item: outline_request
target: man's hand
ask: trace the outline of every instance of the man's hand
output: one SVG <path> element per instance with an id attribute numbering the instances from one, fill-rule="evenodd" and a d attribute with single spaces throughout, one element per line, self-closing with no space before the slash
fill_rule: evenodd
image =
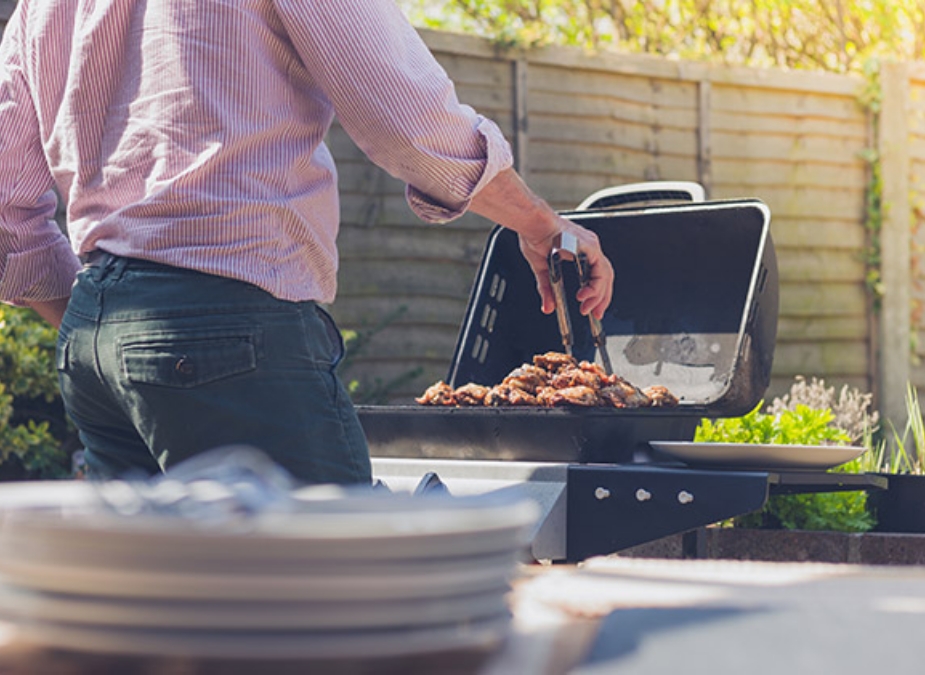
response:
<path id="1" fill-rule="evenodd" d="M 597 235 L 564 218 L 558 217 L 560 232 L 570 232 L 578 239 L 578 250 L 586 255 L 590 266 L 590 276 L 589 283 L 578 291 L 576 297 L 580 304 L 580 311 L 582 315 L 592 314 L 600 320 L 612 299 L 614 274 L 611 263 L 603 253 Z M 548 256 L 553 247 L 558 243 L 558 234 L 538 241 L 531 240 L 525 235 L 520 235 L 520 248 L 535 274 L 543 313 L 549 314 L 555 311 L 555 301 L 548 271 Z"/>
<path id="2" fill-rule="evenodd" d="M 578 239 L 578 250 L 586 255 L 590 266 L 590 280 L 588 285 L 578 291 L 577 297 L 582 315 L 592 314 L 600 320 L 611 301 L 614 273 L 610 262 L 603 253 L 597 236 L 592 232 L 556 214 L 550 206 L 531 191 L 512 168 L 500 173 L 473 198 L 470 210 L 518 233 L 521 251 L 534 273 L 543 313 L 549 314 L 555 311 L 555 301 L 548 273 L 548 256 L 562 232 L 571 232 Z"/>

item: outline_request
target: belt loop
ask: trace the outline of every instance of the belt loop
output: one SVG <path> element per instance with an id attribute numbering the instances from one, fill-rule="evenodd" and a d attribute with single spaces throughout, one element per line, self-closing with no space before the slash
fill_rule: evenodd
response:
<path id="1" fill-rule="evenodd" d="M 95 249 L 79 256 L 79 260 L 82 262 L 84 267 L 98 267 L 102 268 L 110 265 L 112 260 L 118 257 L 100 249 Z"/>
<path id="2" fill-rule="evenodd" d="M 95 278 L 101 280 L 105 277 L 110 276 L 117 280 L 121 277 L 122 273 L 128 264 L 128 259 L 123 257 L 114 255 L 103 250 L 95 249 L 80 257 L 85 269 L 93 270 Z"/>

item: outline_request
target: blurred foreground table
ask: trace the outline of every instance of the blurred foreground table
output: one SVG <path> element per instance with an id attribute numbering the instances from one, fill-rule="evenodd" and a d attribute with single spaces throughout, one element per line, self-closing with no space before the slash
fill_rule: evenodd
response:
<path id="1" fill-rule="evenodd" d="M 811 563 L 776 563 L 717 560 L 653 560 L 610 557 L 589 560 L 581 569 L 563 573 L 555 570 L 533 580 L 528 594 L 532 602 L 558 609 L 564 616 L 596 621 L 595 634 L 589 646 L 566 671 L 575 675 L 684 673 L 688 675 L 742 675 L 818 674 L 923 673 L 925 664 L 920 645 L 925 625 L 925 567 L 865 566 Z"/>
<path id="2" fill-rule="evenodd" d="M 346 661 L 229 661 L 95 655 L 32 648 L 17 639 L 14 627 L 0 627 L 0 675 L 216 675 L 323 673 L 356 675 L 430 673 L 454 675 L 593 675 L 616 672 L 625 675 L 677 672 L 716 675 L 758 675 L 885 672 L 900 673 L 925 672 L 920 643 L 925 625 L 925 567 L 881 567 L 809 563 L 775 563 L 701 560 L 659 560 L 611 557 L 592 559 L 579 566 L 525 566 L 510 598 L 513 620 L 511 636 L 501 647 L 488 652 L 449 652 L 390 659 Z"/>

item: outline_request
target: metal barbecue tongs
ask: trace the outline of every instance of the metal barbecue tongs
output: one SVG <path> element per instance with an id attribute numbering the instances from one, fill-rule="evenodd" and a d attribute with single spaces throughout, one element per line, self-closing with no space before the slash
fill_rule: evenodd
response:
<path id="1" fill-rule="evenodd" d="M 580 286 L 584 288 L 590 281 L 590 265 L 585 254 L 578 251 L 578 240 L 572 233 L 564 232 L 560 234 L 558 247 L 553 247 L 548 256 L 548 270 L 556 305 L 556 314 L 565 354 L 572 355 L 574 341 L 569 314 L 562 269 L 563 260 L 573 261 L 577 267 Z M 606 345 L 606 337 L 601 322 L 592 314 L 588 314 L 592 337 L 600 355 L 603 369 L 609 375 L 614 373 Z"/>

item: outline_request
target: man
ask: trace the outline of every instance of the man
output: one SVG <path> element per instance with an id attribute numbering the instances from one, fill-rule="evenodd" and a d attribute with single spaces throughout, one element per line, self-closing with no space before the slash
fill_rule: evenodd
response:
<path id="1" fill-rule="evenodd" d="M 546 256 L 560 232 L 574 231 L 592 266 L 592 284 L 578 293 L 582 311 L 600 317 L 610 301 L 613 272 L 593 234 L 557 216 L 511 169 L 511 149 L 496 126 L 457 101 L 453 85 L 391 0 L 21 0 L 6 29 L 0 59 L 0 300 L 31 307 L 60 330 L 57 361 L 65 407 L 80 431 L 91 477 L 108 478 L 132 470 L 155 474 L 192 455 L 220 445 L 246 443 L 259 447 L 303 482 L 369 482 L 369 453 L 353 408 L 334 372 L 343 348 L 336 326 L 316 303 L 331 303 L 336 291 L 338 209 L 335 166 L 322 140 L 335 116 L 372 161 L 407 183 L 408 204 L 423 220 L 440 224 L 471 210 L 516 231 L 536 278 L 543 310 L 551 313 L 554 302 L 546 275 Z M 55 188 L 67 204 L 68 239 L 53 222 Z"/>

